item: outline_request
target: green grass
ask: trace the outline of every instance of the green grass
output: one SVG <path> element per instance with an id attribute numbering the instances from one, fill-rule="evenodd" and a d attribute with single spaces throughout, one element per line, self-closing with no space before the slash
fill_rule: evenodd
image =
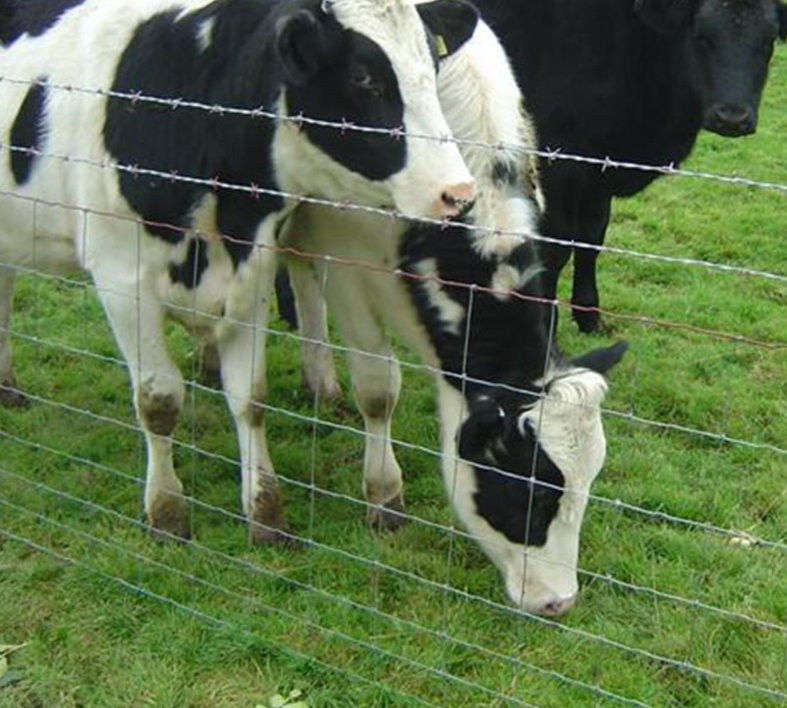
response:
<path id="1" fill-rule="evenodd" d="M 40 402 L 25 411 L 0 410 L 0 430 L 42 448 L 0 438 L 0 468 L 22 478 L 0 473 L 0 526 L 51 551 L 45 555 L 13 540 L 0 541 L 0 644 L 26 644 L 9 662 L 24 678 L 0 689 L 1 708 L 254 707 L 277 693 L 302 688 L 310 708 L 417 706 L 420 699 L 451 708 L 517 705 L 603 707 L 622 704 L 544 673 L 548 670 L 657 707 L 748 708 L 773 704 L 769 699 L 731 684 L 602 644 L 593 635 L 780 691 L 787 690 L 787 635 L 585 576 L 579 606 L 556 627 L 438 589 L 442 583 L 496 603 L 505 602 L 496 573 L 475 545 L 413 522 L 394 536 L 376 537 L 364 527 L 362 506 L 285 484 L 292 527 L 321 545 L 299 552 L 250 549 L 239 519 L 234 433 L 220 397 L 200 391 L 190 398 L 178 435 L 177 462 L 189 494 L 217 510 L 195 505 L 192 511 L 198 546 L 157 546 L 138 526 L 144 453 L 134 431 Z M 787 357 L 780 351 L 622 319 L 609 319 L 616 336 L 630 339 L 633 351 L 613 377 L 608 407 L 640 417 L 784 448 L 787 443 Z M 657 511 L 733 529 L 777 542 L 787 540 L 787 460 L 777 454 L 615 418 L 608 419 L 609 459 L 593 493 Z M 787 624 L 787 564 L 782 550 L 730 544 L 726 539 L 602 503 L 591 503 L 583 533 L 582 568 L 776 624 Z M 665 178 L 637 199 L 616 202 L 608 243 L 622 248 L 727 263 L 785 274 L 785 195 L 702 180 Z M 121 366 L 67 352 L 57 344 L 118 357 L 97 300 L 83 288 L 26 278 L 19 289 L 13 328 L 44 343 L 16 340 L 17 374 L 25 390 L 94 414 L 132 423 L 130 390 Z M 603 305 L 607 309 L 785 344 L 787 287 L 764 280 L 607 254 L 599 260 Z M 269 434 L 276 466 L 285 477 L 324 489 L 358 498 L 362 441 L 355 435 L 272 414 Z M 737 142 L 704 135 L 687 168 L 787 183 L 783 136 L 787 130 L 787 49 L 776 56 L 758 135 Z M 443 524 L 451 523 L 435 458 L 402 449 L 410 513 Z M 396 437 L 433 449 L 438 443 L 431 384 L 423 375 L 408 374 L 395 427 Z M 299 389 L 297 349 L 288 337 L 275 337 L 271 353 L 271 403 L 310 416 L 313 407 Z M 560 343 L 573 354 L 610 339 L 580 337 L 563 317 Z M 173 329 L 172 345 L 187 376 L 195 370 L 188 337 Z M 358 428 L 361 420 L 347 405 L 319 413 L 328 420 Z M 466 684 L 476 684 L 521 703 L 495 698 Z M 439 639 L 444 631 L 460 642 Z"/>

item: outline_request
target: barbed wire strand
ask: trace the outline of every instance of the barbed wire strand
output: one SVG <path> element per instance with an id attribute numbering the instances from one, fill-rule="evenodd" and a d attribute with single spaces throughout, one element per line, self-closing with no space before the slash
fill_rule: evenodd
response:
<path id="1" fill-rule="evenodd" d="M 209 104 L 180 97 L 171 98 L 145 94 L 140 91 L 126 92 L 109 89 L 84 87 L 30 79 L 0 76 L 0 82 L 24 86 L 43 85 L 52 90 L 90 95 L 100 98 L 112 98 L 129 101 L 133 104 L 144 103 L 168 107 L 174 110 L 195 110 L 221 116 L 230 115 L 290 124 L 300 127 L 305 125 L 336 130 L 343 133 L 350 132 L 387 136 L 394 140 L 410 139 L 486 149 L 492 151 L 511 151 L 544 159 L 550 162 L 565 161 L 600 167 L 603 172 L 614 168 L 656 173 L 662 176 L 682 177 L 713 181 L 735 186 L 742 186 L 787 193 L 787 185 L 777 182 L 682 168 L 677 167 L 672 163 L 658 165 L 604 157 L 583 155 L 566 151 L 559 147 L 540 149 L 526 145 L 457 138 L 451 134 L 431 135 L 406 130 L 403 126 L 388 128 L 360 125 L 346 120 L 336 121 L 319 119 L 299 114 L 294 116 L 277 113 L 261 107 L 251 109 L 219 104 Z"/>
<path id="2" fill-rule="evenodd" d="M 604 245 L 599 245 L 573 240 L 560 240 L 534 232 L 510 231 L 458 221 L 408 216 L 396 210 L 357 204 L 348 200 L 340 202 L 331 199 L 314 197 L 264 187 L 228 182 L 216 177 L 209 179 L 120 163 L 107 159 L 101 160 L 69 155 L 61 155 L 34 148 L 24 148 L 0 142 L 0 151 L 16 152 L 70 164 L 89 166 L 107 170 L 113 169 L 137 177 L 156 177 L 172 183 L 180 183 L 203 187 L 215 192 L 221 190 L 241 192 L 254 197 L 271 196 L 302 205 L 329 207 L 343 211 L 377 215 L 383 217 L 445 229 L 449 226 L 473 233 L 518 238 L 523 242 L 530 241 L 601 253 L 609 253 L 650 261 L 696 267 L 728 273 L 760 278 L 787 284 L 787 275 L 698 259 L 663 255 Z M 74 209 L 79 209 L 79 205 L 71 205 Z"/>

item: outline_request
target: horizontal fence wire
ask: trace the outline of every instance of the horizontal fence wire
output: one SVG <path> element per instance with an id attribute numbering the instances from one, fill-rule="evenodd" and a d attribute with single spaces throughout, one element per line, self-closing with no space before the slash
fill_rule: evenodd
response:
<path id="1" fill-rule="evenodd" d="M 698 267 L 727 273 L 761 278 L 787 284 L 787 275 L 698 259 L 670 256 L 626 249 L 605 245 L 597 245 L 571 239 L 556 239 L 531 231 L 512 231 L 459 221 L 410 216 L 396 210 L 365 205 L 348 201 L 338 201 L 262 187 L 253 183 L 247 185 L 226 181 L 217 176 L 209 179 L 125 164 L 107 159 L 97 160 L 85 157 L 52 153 L 35 148 L 19 147 L 0 141 L 0 152 L 21 153 L 64 163 L 116 170 L 137 177 L 157 177 L 174 184 L 184 184 L 203 187 L 215 191 L 233 191 L 245 193 L 252 197 L 269 196 L 278 197 L 298 204 L 333 208 L 341 211 L 375 215 L 392 219 L 445 228 L 452 226 L 472 233 L 519 238 L 524 242 L 530 240 L 539 243 L 601 253 L 607 253 L 667 264 Z M 178 229 L 167 224 L 156 224 L 160 227 Z M 230 241 L 237 240 L 221 235 L 224 239 Z"/>
<path id="2" fill-rule="evenodd" d="M 507 605 L 502 604 L 420 576 L 374 559 L 364 557 L 292 532 L 275 529 L 278 533 L 294 542 L 358 562 L 393 575 L 399 576 L 453 596 L 517 616 L 556 630 L 662 664 L 734 685 L 768 697 L 787 699 L 787 693 L 758 686 L 741 679 L 682 661 L 663 656 L 598 635 Z M 0 467 L 0 476 L 10 477 L 53 495 L 84 505 L 136 525 L 140 522 L 108 509 L 11 472 Z M 765 629 L 785 633 L 786 627 L 706 605 L 696 600 L 681 598 L 684 603 L 695 609 L 711 611 L 737 621 L 744 621 Z M 239 522 L 247 521 L 242 515 L 189 496 L 182 495 L 190 504 Z M 674 596 L 630 583 L 623 583 L 598 574 L 592 574 L 593 578 L 606 582 L 610 581 L 632 590 L 650 592 L 660 599 L 675 600 Z M 284 483 L 307 487 L 309 491 L 337 496 L 319 488 L 313 488 L 280 475 Z M 139 484 L 138 479 L 104 466 L 98 468 Z M 236 461 L 199 450 L 192 450 L 199 454 L 231 463 Z M 453 534 L 462 535 L 460 531 L 447 527 L 438 527 Z M 369 506 L 365 501 L 343 497 L 359 504 Z M 414 517 L 413 521 L 424 524 L 424 520 Z M 187 449 L 193 449 L 188 444 L 178 444 Z M 80 462 L 94 463 L 78 458 L 73 458 Z M 568 682 L 573 683 L 573 679 L 562 677 Z M 18 438 L 14 442 L 26 443 Z M 10 438 L 0 432 L 0 437 Z M 37 449 L 46 449 L 37 444 Z M 589 574 L 580 569 L 580 574 Z"/>
<path id="3" fill-rule="evenodd" d="M 598 686 L 585 683 L 567 676 L 501 653 L 480 645 L 467 642 L 444 632 L 440 632 L 333 593 L 329 593 L 313 585 L 283 576 L 251 562 L 235 558 L 196 541 L 188 540 L 188 546 L 223 562 L 284 583 L 296 589 L 304 590 L 330 601 L 393 623 L 478 653 L 484 656 L 513 664 L 517 667 L 615 701 L 622 704 L 650 708 L 649 704 L 613 693 Z M 0 467 L 0 475 L 24 482 L 41 491 L 111 516 L 122 523 L 145 530 L 145 525 L 141 522 L 112 510 L 32 481 L 22 476 L 11 473 Z M 92 541 L 103 542 L 94 536 L 63 525 L 52 519 L 0 498 L 0 505 L 24 513 L 37 519 L 85 536 Z M 111 544 L 115 550 L 127 550 L 118 544 Z M 173 541 L 182 542 L 182 540 L 164 532 Z M 298 538 L 300 542 L 308 543 L 308 539 Z M 331 631 L 327 628 L 317 627 L 321 631 Z M 470 687 L 479 688 L 471 683 Z"/>
<path id="4" fill-rule="evenodd" d="M 602 157 L 582 155 L 564 151 L 561 147 L 541 149 L 530 146 L 514 145 L 503 142 L 492 143 L 476 140 L 462 139 L 446 133 L 438 136 L 409 131 L 403 126 L 392 128 L 359 125 L 348 121 L 332 121 L 313 118 L 302 114 L 289 115 L 272 112 L 261 107 L 252 109 L 218 104 L 211 104 L 180 98 L 164 97 L 135 92 L 126 92 L 108 89 L 60 84 L 48 80 L 42 81 L 4 76 L 0 76 L 0 82 L 18 86 L 45 85 L 48 89 L 68 93 L 75 93 L 104 99 L 111 98 L 127 101 L 131 104 L 143 103 L 167 107 L 173 110 L 193 110 L 221 116 L 232 115 L 257 120 L 262 119 L 299 126 L 308 125 L 336 130 L 342 133 L 355 132 L 388 136 L 393 140 L 409 139 L 444 143 L 453 143 L 459 146 L 476 147 L 494 151 L 514 151 L 552 161 L 568 161 L 596 166 L 604 171 L 612 169 L 624 169 L 655 173 L 659 175 L 708 180 L 736 186 L 750 187 L 783 193 L 787 193 L 787 185 L 782 183 L 680 168 L 673 163 L 658 165 L 615 159 L 609 156 Z M 29 148 L 21 148 L 32 154 L 36 153 Z"/>
<path id="5" fill-rule="evenodd" d="M 449 225 L 481 234 L 494 234 L 615 254 L 625 257 L 760 279 L 779 285 L 787 284 L 787 274 L 713 262 L 547 238 L 537 233 L 503 232 L 476 225 L 406 217 L 396 211 L 228 182 L 218 176 L 208 179 L 76 155 L 60 154 L 0 142 L 0 151 L 18 152 L 66 164 L 81 165 L 219 190 L 238 191 L 256 197 L 264 194 L 307 204 L 445 227 Z M 450 142 L 493 150 L 515 150 L 551 161 L 564 160 L 611 169 L 628 169 L 787 193 L 787 185 L 720 174 L 568 154 L 560 150 L 544 150 L 408 133 L 403 128 L 383 129 L 314 119 L 304 116 L 284 116 L 261 109 L 244 109 L 203 104 L 185 100 L 45 83 L 52 90 L 165 106 L 173 110 L 191 110 L 337 129 L 389 135 L 393 140 L 416 139 Z M 278 531 L 293 541 L 431 588 L 451 597 L 485 606 L 563 633 L 667 667 L 727 685 L 767 700 L 787 702 L 787 692 L 597 634 L 488 599 L 443 582 L 294 533 Z M 0 495 L 0 506 L 51 527 L 128 556 L 159 571 L 176 575 L 230 599 L 268 612 L 452 684 L 519 707 L 544 708 L 539 703 L 523 700 L 397 653 L 249 597 L 32 510 Z M 356 611 L 481 655 L 617 704 L 649 708 L 657 706 L 496 650 L 426 626 L 298 580 L 191 540 L 186 546 L 224 564 L 279 581 Z M 787 635 L 786 625 L 580 567 L 577 572 L 585 579 L 778 634 Z M 579 495 L 617 511 L 780 552 L 787 549 L 787 543 L 589 493 Z M 0 535 L 224 629 L 260 638 L 237 624 L 227 622 L 29 539 L 9 528 L 0 528 Z M 787 341 L 771 341 L 633 314 L 579 307 L 560 301 L 544 300 L 507 292 L 511 296 L 571 310 L 591 310 L 623 321 L 773 351 L 787 350 Z M 718 433 L 602 407 L 601 414 L 632 424 L 787 458 L 787 448 Z M 145 524 L 115 510 L 0 467 L 0 476 L 59 499 L 108 516 L 120 524 L 144 530 Z M 84 464 L 138 487 L 144 483 L 135 475 L 0 429 L 0 440 L 58 456 L 67 461 Z M 500 291 L 403 272 L 373 264 L 275 247 L 283 255 L 387 273 L 398 278 L 432 280 L 437 284 L 496 294 Z M 319 417 L 316 399 L 312 415 L 265 403 L 260 408 L 305 425 L 368 439 L 376 436 L 352 426 Z M 328 342 L 310 340 L 299 334 L 263 328 L 268 336 L 321 346 L 332 352 L 358 354 L 400 364 L 406 369 L 441 376 L 442 370 Z M 441 707 L 420 697 L 276 643 L 274 649 L 425 706 Z M 31 346 L 53 348 L 70 355 L 127 369 L 128 365 L 117 358 L 11 329 L 4 333 Z M 23 390 L 29 401 L 46 408 L 86 417 L 98 423 L 118 427 L 136 435 L 144 431 L 140 426 Z M 38 198 L 6 190 L 0 196 L 27 201 L 33 208 L 60 207 L 83 215 L 85 229 L 91 216 L 104 216 L 136 222 L 140 228 L 150 224 L 136 218 Z M 309 493 L 367 509 L 380 508 L 365 500 L 316 485 L 313 474 L 309 483 L 279 474 L 280 481 Z M 91 283 L 0 262 L 4 269 L 96 293 L 99 289 Z M 473 536 L 454 525 L 439 523 L 405 512 L 387 512 L 455 538 L 473 540 Z M 202 449 L 195 441 L 174 440 L 175 447 L 206 459 L 237 466 L 238 460 Z M 244 516 L 185 494 L 181 495 L 191 508 L 200 508 L 243 523 Z M 446 461 L 443 452 L 388 436 L 393 446 Z M 485 383 L 523 393 L 515 388 L 467 377 L 466 368 L 458 377 L 464 384 Z M 192 392 L 217 395 L 213 390 L 189 379 L 186 384 Z M 0 76 L 0 82 L 29 86 L 32 82 Z M 216 317 L 192 308 L 181 308 L 189 314 Z M 211 234 L 228 242 L 236 241 L 230 234 Z M 497 475 L 516 476 L 490 466 L 486 468 Z M 172 230 L 196 233 L 173 225 L 156 224 Z M 556 487 L 536 479 L 533 486 Z M 0 384 L 0 392 L 19 390 Z M 449 549 L 448 572 L 454 561 Z"/>
<path id="6" fill-rule="evenodd" d="M 451 635 L 435 631 L 371 607 L 357 603 L 332 593 L 327 593 L 317 588 L 270 571 L 250 562 L 236 559 L 193 540 L 185 542 L 189 547 L 254 572 L 318 594 L 328 599 L 409 627 L 494 658 L 504 660 L 526 670 L 538 673 L 624 704 L 648 707 L 647 703 L 613 693 L 553 671 L 549 671 L 511 656 L 504 655 L 477 644 L 471 644 Z M 727 683 L 771 699 L 787 700 L 787 693 L 755 685 L 735 677 L 693 665 L 688 662 L 675 660 L 631 647 L 620 645 L 604 637 L 599 637 L 557 623 L 547 619 L 505 606 L 492 604 L 498 609 L 503 609 L 527 616 L 531 619 L 577 634 L 585 639 L 598 640 L 617 648 L 632 652 L 644 658 Z M 124 523 L 144 529 L 142 522 L 109 509 L 10 472 L 0 467 L 0 476 L 23 482 L 38 490 L 111 516 Z M 105 541 L 74 528 L 66 526 L 55 520 L 0 498 L 0 504 L 32 516 L 39 520 L 71 531 L 106 546 Z M 327 548 L 311 539 L 287 534 L 292 540 L 323 549 Z M 109 544 L 116 550 L 121 550 L 155 565 L 162 565 L 153 560 L 137 554 L 117 544 Z M 370 560 L 376 566 L 390 573 L 398 570 Z M 196 502 L 214 511 L 227 514 L 226 510 Z M 454 592 L 454 588 L 443 586 L 440 590 Z M 167 536 L 182 543 L 182 540 L 163 532 Z M 320 631 L 333 632 L 329 628 L 319 627 Z M 234 515 L 237 520 L 244 521 L 241 515 Z M 465 599 L 480 599 L 471 595 Z M 472 683 L 467 687 L 480 688 Z M 423 582 L 423 578 L 411 577 Z"/>

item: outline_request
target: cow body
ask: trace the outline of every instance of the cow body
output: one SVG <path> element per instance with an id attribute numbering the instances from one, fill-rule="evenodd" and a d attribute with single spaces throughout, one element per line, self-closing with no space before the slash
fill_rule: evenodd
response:
<path id="1" fill-rule="evenodd" d="M 173 467 L 170 440 L 184 396 L 183 378 L 168 354 L 161 323 L 168 314 L 177 318 L 218 349 L 226 396 L 237 427 L 243 471 L 243 499 L 256 541 L 274 541 L 282 524 L 261 406 L 265 399 L 265 329 L 274 277 L 278 233 L 298 204 L 283 192 L 393 206 L 416 216 L 457 215 L 475 195 L 470 175 L 455 145 L 394 139 L 384 134 L 339 133 L 317 125 L 162 104 L 144 97 L 264 111 L 285 118 L 309 111 L 312 118 L 439 134 L 448 132 L 437 98 L 432 41 L 414 5 L 406 0 L 180 0 L 84 0 L 31 0 L 1 32 L 8 46 L 0 52 L 1 135 L 7 136 L 0 187 L 0 381 L 7 397 L 14 391 L 7 324 L 14 276 L 19 269 L 60 272 L 81 268 L 90 273 L 131 373 L 137 413 L 149 446 L 145 507 L 152 527 L 182 536 L 188 533 L 182 487 Z M 447 19 L 449 45 L 472 33 L 476 17 L 465 5 L 434 3 L 422 15 L 440 34 Z"/>
<path id="2" fill-rule="evenodd" d="M 602 466 L 606 446 L 598 407 L 607 388 L 602 375 L 622 354 L 622 346 L 573 364 L 563 359 L 549 338 L 551 307 L 542 300 L 538 252 L 527 236 L 536 233 L 539 210 L 531 172 L 522 163 L 523 148 L 533 147 L 531 125 L 520 111 L 522 99 L 504 53 L 490 30 L 481 23 L 472 39 L 442 66 L 438 79 L 441 102 L 454 136 L 467 142 L 462 151 L 479 187 L 479 199 L 466 224 L 484 231 L 408 224 L 378 217 L 310 208 L 298 212 L 290 229 L 292 245 L 311 255 L 289 259 L 302 330 L 306 373 L 313 388 L 328 394 L 336 388 L 329 352 L 317 344 L 327 336 L 320 297 L 323 292 L 349 353 L 354 396 L 365 422 L 364 490 L 372 523 L 398 524 L 403 506 L 402 472 L 391 444 L 391 420 L 402 378 L 382 326 L 396 331 L 436 373 L 441 426 L 443 475 L 447 494 L 458 518 L 502 572 L 508 597 L 523 609 L 557 616 L 575 602 L 580 528 L 590 486 Z M 476 144 L 507 145 L 505 149 L 489 150 Z M 313 255 L 331 256 L 326 263 Z"/>
<path id="3" fill-rule="evenodd" d="M 536 124 L 540 148 L 571 154 L 658 166 L 676 165 L 688 156 L 702 127 L 730 137 L 752 133 L 775 39 L 787 32 L 786 6 L 771 0 L 481 0 L 476 3 L 506 48 Z M 601 246 L 608 226 L 611 198 L 635 195 L 659 176 L 659 172 L 607 168 L 559 160 L 543 160 L 542 171 L 547 210 L 543 226 L 544 235 L 558 240 Z M 572 303 L 585 308 L 599 307 L 595 268 L 598 250 L 574 248 L 575 276 Z M 571 247 L 547 246 L 544 251 L 550 267 L 553 293 L 559 272 L 571 255 Z M 597 312 L 576 309 L 574 315 L 582 330 L 595 330 L 599 321 Z"/>

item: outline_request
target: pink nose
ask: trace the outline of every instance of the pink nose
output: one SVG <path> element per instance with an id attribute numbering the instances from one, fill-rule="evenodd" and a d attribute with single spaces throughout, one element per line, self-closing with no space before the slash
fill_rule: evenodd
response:
<path id="1" fill-rule="evenodd" d="M 574 606 L 577 599 L 577 594 L 561 598 L 555 598 L 543 606 L 538 613 L 545 616 L 556 617 L 564 614 Z"/>
<path id="2" fill-rule="evenodd" d="M 463 216 L 471 210 L 477 197 L 477 190 L 474 182 L 469 182 L 452 185 L 444 189 L 441 195 L 441 199 L 440 212 L 443 217 L 451 218 Z"/>

